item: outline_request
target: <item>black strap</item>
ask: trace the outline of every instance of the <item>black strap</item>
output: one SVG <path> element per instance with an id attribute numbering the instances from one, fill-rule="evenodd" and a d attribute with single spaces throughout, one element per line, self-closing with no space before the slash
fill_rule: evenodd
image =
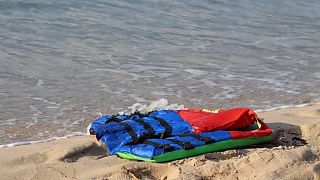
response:
<path id="1" fill-rule="evenodd" d="M 152 145 L 158 148 L 162 149 L 166 152 L 169 152 L 174 150 L 174 148 L 168 144 L 162 144 L 148 140 L 146 140 L 141 144 L 145 144 Z"/>
<path id="2" fill-rule="evenodd" d="M 106 121 L 106 123 L 115 122 L 121 123 L 125 120 L 115 117 L 117 116 L 112 116 L 111 118 Z"/>
<path id="3" fill-rule="evenodd" d="M 154 119 L 159 121 L 161 125 L 165 128 L 165 131 L 162 137 L 160 138 L 170 137 L 172 133 L 172 128 L 168 123 L 168 122 L 163 119 L 158 117 L 150 116 L 150 117 L 154 118 Z"/>
<path id="4" fill-rule="evenodd" d="M 125 120 L 126 119 L 121 119 L 114 115 L 113 114 L 110 118 L 105 121 L 105 123 L 114 122 L 119 122 L 119 123 Z"/>
<path id="5" fill-rule="evenodd" d="M 165 139 L 168 140 L 177 144 L 182 147 L 182 148 L 187 150 L 192 149 L 195 147 L 189 142 L 185 142 L 175 139 Z"/>
<path id="6" fill-rule="evenodd" d="M 149 138 L 154 136 L 155 134 L 155 130 L 146 122 L 142 119 L 138 119 L 134 121 L 140 124 L 144 126 L 143 127 L 148 131 L 148 134 L 143 135 L 146 136 L 143 138 Z"/>
<path id="7" fill-rule="evenodd" d="M 133 143 L 135 143 L 139 142 L 139 139 L 134 131 L 131 126 L 123 121 L 127 119 L 121 119 L 116 116 L 112 115 L 105 123 L 113 122 L 117 122 L 122 124 L 126 129 L 127 132 L 131 137 L 133 141 Z M 172 134 L 172 128 L 168 123 L 168 122 L 161 118 L 152 116 L 148 116 L 153 118 L 159 121 L 161 125 L 165 128 L 165 132 L 159 137 L 161 138 L 170 137 Z M 144 126 L 144 127 L 148 132 L 148 133 L 143 139 L 149 138 L 150 137 L 154 137 L 155 133 L 156 133 L 154 129 L 147 123 L 141 119 L 136 119 L 138 120 L 133 120 L 136 122 Z M 138 113 L 134 114 L 137 115 L 138 115 Z M 148 114 L 149 115 L 152 113 Z"/>
<path id="8" fill-rule="evenodd" d="M 131 137 L 133 141 L 133 143 L 137 143 L 139 140 L 136 133 L 134 132 L 133 128 L 121 119 L 114 117 L 110 119 L 109 122 L 117 122 L 123 125 L 125 128 L 127 132 Z"/>
<path id="9" fill-rule="evenodd" d="M 127 119 L 122 119 L 115 117 L 117 116 L 113 116 L 109 119 L 108 119 L 107 123 L 113 122 L 117 122 L 123 124 L 125 126 L 126 130 L 130 136 L 131 136 L 134 143 L 136 143 L 140 140 L 139 139 L 134 131 L 131 126 L 127 124 L 127 123 L 123 121 Z M 141 139 L 146 139 L 154 136 L 155 134 L 155 130 L 146 122 L 142 119 L 136 119 L 134 121 L 142 125 L 148 132 L 147 134 L 143 134 L 143 136 L 141 136 Z"/>
<path id="10" fill-rule="evenodd" d="M 206 142 L 204 143 L 206 144 L 210 144 L 215 142 L 214 140 L 208 137 L 203 137 L 198 134 L 192 133 L 194 134 L 180 134 L 177 136 L 184 137 L 192 137 L 199 140 L 200 141 Z"/>
<path id="11" fill-rule="evenodd" d="M 140 117 L 138 118 L 141 118 L 149 116 L 154 112 L 156 111 L 152 111 L 145 113 L 141 113 L 140 111 L 136 111 L 128 115 L 127 116 L 125 119 L 128 119 L 136 115 Z M 118 113 L 117 115 L 119 115 Z"/>
<path id="12" fill-rule="evenodd" d="M 138 142 L 139 140 L 135 132 L 134 131 L 131 126 L 124 122 L 120 123 L 124 126 L 127 132 L 131 137 L 134 143 Z"/>

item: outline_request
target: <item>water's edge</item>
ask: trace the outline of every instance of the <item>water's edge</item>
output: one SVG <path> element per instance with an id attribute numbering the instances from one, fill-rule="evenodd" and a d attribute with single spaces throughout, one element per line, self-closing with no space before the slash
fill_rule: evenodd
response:
<path id="1" fill-rule="evenodd" d="M 5 144 L 0 144 L 0 148 L 6 148 L 18 146 L 25 145 L 35 144 L 40 143 L 49 142 L 61 139 L 69 138 L 77 136 L 86 136 L 88 135 L 87 131 L 86 133 L 82 132 L 75 132 L 65 136 L 57 137 L 52 137 L 45 139 L 42 140 L 26 141 L 17 142 Z M 311 103 L 306 103 L 294 105 L 285 105 L 271 108 L 267 109 L 263 109 L 253 110 L 257 113 L 272 111 L 274 111 L 282 109 L 301 108 L 302 107 L 311 106 L 315 104 L 320 101 L 315 101 Z"/>

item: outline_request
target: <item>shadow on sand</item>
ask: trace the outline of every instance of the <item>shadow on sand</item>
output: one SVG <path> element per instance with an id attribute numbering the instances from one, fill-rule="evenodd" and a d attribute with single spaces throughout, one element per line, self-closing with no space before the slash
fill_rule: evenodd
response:
<path id="1" fill-rule="evenodd" d="M 273 130 L 272 139 L 268 146 L 302 146 L 307 144 L 306 140 L 303 139 L 302 135 L 302 131 L 300 127 L 300 126 L 284 123 L 277 122 L 275 123 L 267 123 L 268 126 Z"/>

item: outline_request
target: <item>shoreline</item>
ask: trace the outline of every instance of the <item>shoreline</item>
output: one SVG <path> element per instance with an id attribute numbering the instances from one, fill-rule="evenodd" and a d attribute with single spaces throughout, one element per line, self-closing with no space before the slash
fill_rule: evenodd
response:
<path id="1" fill-rule="evenodd" d="M 20 141 L 2 144 L 0 144 L 0 148 L 5 148 L 18 146 L 34 144 L 41 143 L 49 142 L 61 139 L 74 137 L 79 136 L 85 136 L 89 134 L 86 132 L 73 132 L 73 133 L 65 135 L 66 136 L 60 136 L 50 137 L 45 139 L 26 141 Z M 313 101 L 311 102 L 294 105 L 283 105 L 281 106 L 264 109 L 260 109 L 254 110 L 257 114 L 262 113 L 275 111 L 283 109 L 291 109 L 305 107 L 314 105 L 320 103 L 320 101 Z"/>
<path id="2" fill-rule="evenodd" d="M 93 136 L 89 136 L 63 137 L 57 140 L 46 142 L 2 148 L 0 148 L 0 173 L 4 179 L 139 179 L 143 178 L 156 179 L 209 178 L 214 179 L 260 179 L 320 179 L 320 103 L 319 102 L 302 107 L 289 108 L 257 113 L 259 117 L 263 119 L 274 132 L 272 142 L 247 148 L 206 154 L 162 164 L 130 161 L 113 156 L 105 156 L 105 152 L 104 145 L 96 141 Z M 300 169 L 304 169 L 303 173 Z"/>

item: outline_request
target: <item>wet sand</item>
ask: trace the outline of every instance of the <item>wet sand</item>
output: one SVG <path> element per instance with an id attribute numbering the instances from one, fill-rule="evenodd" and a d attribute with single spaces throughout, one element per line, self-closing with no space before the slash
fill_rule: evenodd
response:
<path id="1" fill-rule="evenodd" d="M 311 106 L 299 108 L 284 109 L 269 112 L 257 113 L 274 131 L 273 139 L 270 143 L 252 146 L 244 149 L 230 150 L 222 152 L 212 153 L 161 164 L 130 161 L 113 156 L 106 156 L 103 144 L 97 142 L 93 136 L 82 136 L 63 139 L 49 142 L 5 148 L 0 148 L 0 169 L 1 179 L 320 179 L 320 102 Z"/>

